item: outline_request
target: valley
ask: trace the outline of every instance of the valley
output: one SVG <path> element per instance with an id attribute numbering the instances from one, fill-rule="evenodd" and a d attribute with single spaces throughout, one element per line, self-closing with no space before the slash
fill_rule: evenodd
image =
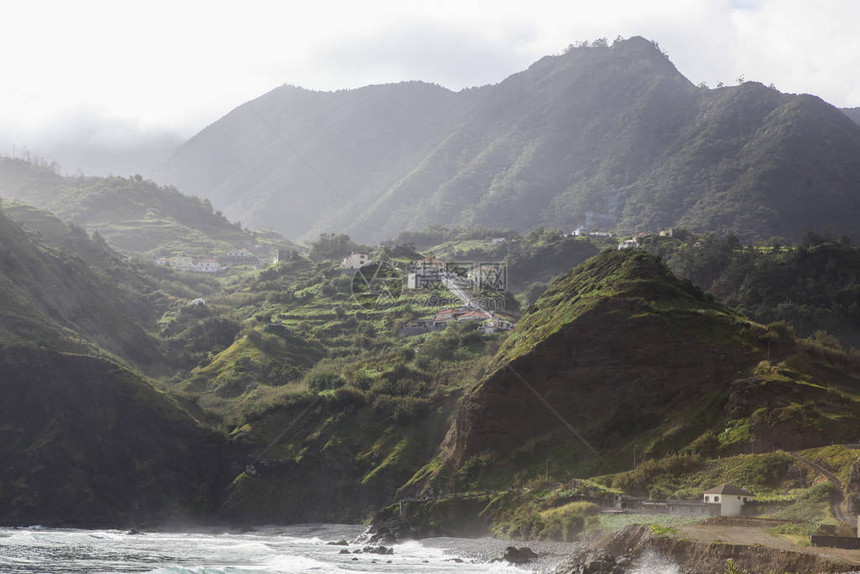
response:
<path id="1" fill-rule="evenodd" d="M 376 544 L 430 536 L 492 536 L 521 541 L 594 542 L 604 555 L 616 546 L 702 557 L 719 565 L 741 551 L 705 547 L 753 542 L 813 561 L 829 557 L 805 548 L 814 537 L 855 537 L 860 504 L 860 248 L 856 214 L 860 200 L 860 127 L 844 112 L 811 95 L 785 94 L 752 81 L 711 89 L 688 82 L 654 42 L 637 37 L 577 44 L 495 84 L 456 92 L 420 81 L 322 93 L 284 85 L 230 112 L 185 143 L 157 178 L 65 175 L 41 159 L 0 158 L 0 523 L 6 526 L 155 529 L 330 523 L 368 524 Z M 776 552 L 762 564 L 795 565 Z M 742 511 L 727 511 L 725 497 L 734 494 Z"/>

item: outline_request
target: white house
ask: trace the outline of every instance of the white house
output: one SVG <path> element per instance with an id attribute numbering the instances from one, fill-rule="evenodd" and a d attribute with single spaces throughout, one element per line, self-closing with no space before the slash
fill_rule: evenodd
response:
<path id="1" fill-rule="evenodd" d="M 372 256 L 364 253 L 353 253 L 343 259 L 340 266 L 341 270 L 356 270 L 373 262 Z"/>
<path id="2" fill-rule="evenodd" d="M 193 272 L 202 273 L 217 273 L 223 269 L 222 265 L 217 261 L 213 259 L 204 259 L 195 263 L 192 270 Z"/>
<path id="3" fill-rule="evenodd" d="M 724 484 L 710 489 L 703 493 L 703 502 L 706 504 L 720 504 L 720 516 L 740 516 L 742 508 L 744 504 L 754 499 L 753 495 L 745 489 L 729 484 Z"/>
<path id="4" fill-rule="evenodd" d="M 431 258 L 426 258 L 421 260 L 415 261 L 412 265 L 412 270 L 407 277 L 407 289 L 421 289 L 440 285 L 445 269 L 445 264 L 443 261 Z"/>
<path id="5" fill-rule="evenodd" d="M 634 239 L 629 239 L 621 242 L 618 246 L 618 250 L 621 250 L 638 248 L 638 242 Z"/>
<path id="6" fill-rule="evenodd" d="M 485 322 L 476 329 L 483 334 L 491 334 L 500 331 L 510 331 L 513 327 L 512 323 L 503 320 L 493 319 Z"/>

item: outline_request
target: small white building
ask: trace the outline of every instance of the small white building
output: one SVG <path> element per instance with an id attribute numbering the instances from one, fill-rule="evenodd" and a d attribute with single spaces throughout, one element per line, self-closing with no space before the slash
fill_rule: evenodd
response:
<path id="1" fill-rule="evenodd" d="M 638 242 L 634 239 L 629 239 L 621 242 L 618 246 L 618 250 L 634 249 L 639 247 Z"/>
<path id="2" fill-rule="evenodd" d="M 340 266 L 341 270 L 356 270 L 373 262 L 372 256 L 364 253 L 353 253 L 343 259 Z"/>
<path id="3" fill-rule="evenodd" d="M 509 331 L 513 329 L 513 324 L 507 321 L 496 319 L 492 319 L 485 322 L 476 329 L 483 334 L 491 334 L 500 331 Z"/>
<path id="4" fill-rule="evenodd" d="M 754 499 L 753 495 L 745 489 L 729 484 L 724 484 L 710 489 L 703 493 L 703 502 L 706 504 L 720 504 L 720 516 L 737 516 L 741 515 L 741 510 L 744 504 Z"/>
<path id="5" fill-rule="evenodd" d="M 222 265 L 216 260 L 212 259 L 204 259 L 195 263 L 192 269 L 193 272 L 202 273 L 217 273 L 223 269 Z"/>

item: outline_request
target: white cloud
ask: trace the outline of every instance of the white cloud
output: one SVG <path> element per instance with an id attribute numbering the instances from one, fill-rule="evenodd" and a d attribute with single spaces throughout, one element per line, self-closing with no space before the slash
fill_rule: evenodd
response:
<path id="1" fill-rule="evenodd" d="M 58 126 L 74 127 L 75 112 L 136 127 L 141 133 L 172 132 L 185 138 L 236 106 L 282 83 L 327 90 L 411 79 L 435 82 L 454 89 L 499 81 L 545 55 L 559 52 L 577 40 L 639 35 L 658 41 L 682 73 L 694 82 L 731 83 L 741 74 L 788 91 L 814 93 L 839 106 L 860 106 L 860 90 L 851 73 L 860 67 L 860 41 L 854 29 L 860 15 L 860 3 L 831 0 L 651 0 L 567 1 L 390 0 L 290 2 L 252 0 L 247 2 L 140 0 L 86 0 L 75 2 L 37 0 L 5 6 L 0 28 L 0 73 L 5 80 L 0 88 L 0 145 L 48 141 Z M 134 130 L 119 130 L 132 138 Z"/>

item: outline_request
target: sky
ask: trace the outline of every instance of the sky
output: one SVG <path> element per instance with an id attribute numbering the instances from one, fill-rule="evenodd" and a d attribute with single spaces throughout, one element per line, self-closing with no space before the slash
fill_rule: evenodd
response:
<path id="1" fill-rule="evenodd" d="M 333 90 L 419 79 L 454 89 L 496 83 L 547 55 L 558 54 L 577 41 L 640 35 L 658 42 L 682 74 L 695 83 L 736 84 L 739 77 L 774 85 L 783 92 L 812 93 L 839 107 L 860 107 L 860 33 L 860 1 L 852 0 L 497 0 L 280 0 L 245 0 L 237 3 L 214 0 L 32 0 L 16 2 L 3 1 L 0 39 L 0 155 L 21 155 L 23 150 L 61 164 L 63 172 L 125 175 L 152 170 L 178 145 L 237 106 L 285 83 L 318 90 Z"/>

